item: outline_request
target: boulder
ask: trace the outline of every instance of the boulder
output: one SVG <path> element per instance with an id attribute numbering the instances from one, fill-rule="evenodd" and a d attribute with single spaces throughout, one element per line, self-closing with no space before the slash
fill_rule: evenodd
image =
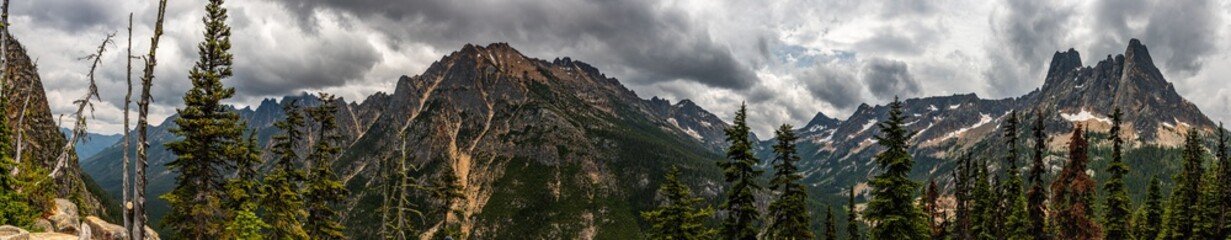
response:
<path id="1" fill-rule="evenodd" d="M 0 227 L 0 240 L 30 240 L 30 235 L 28 231 L 19 228 L 13 226 L 5 225 Z"/>
<path id="2" fill-rule="evenodd" d="M 78 213 L 77 205 L 66 199 L 57 198 L 55 201 L 55 207 L 53 210 L 51 215 L 46 219 L 51 223 L 52 228 L 44 230 L 51 232 L 62 233 L 72 235 L 77 235 L 79 232 L 79 227 L 81 222 Z"/>
<path id="3" fill-rule="evenodd" d="M 31 230 L 30 228 L 29 230 L 37 232 L 42 231 L 50 231 L 54 228 L 50 221 L 49 220 L 40 218 L 41 219 L 35 219 Z"/>
<path id="4" fill-rule="evenodd" d="M 97 240 L 124 240 L 128 238 L 128 234 L 122 226 L 117 225 L 106 222 L 95 216 L 90 216 L 85 218 L 83 225 L 83 234 L 85 228 L 89 227 L 92 239 Z"/>
<path id="5" fill-rule="evenodd" d="M 59 233 L 42 232 L 44 233 L 31 233 L 29 239 L 32 240 L 79 240 L 79 236 L 72 235 Z"/>

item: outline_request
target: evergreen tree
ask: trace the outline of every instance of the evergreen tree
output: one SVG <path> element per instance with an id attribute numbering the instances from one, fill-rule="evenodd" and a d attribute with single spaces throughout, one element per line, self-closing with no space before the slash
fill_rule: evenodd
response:
<path id="1" fill-rule="evenodd" d="M 408 173 L 417 168 L 410 163 L 409 152 L 406 146 L 406 141 L 407 136 L 403 136 L 400 158 L 387 158 L 384 164 L 385 168 L 384 177 L 384 200 L 382 210 L 382 219 L 384 223 L 381 228 L 383 238 L 389 240 L 402 240 L 415 238 L 416 234 L 410 221 L 411 214 L 422 218 L 422 212 L 414 208 L 411 203 L 410 190 L 421 189 L 416 178 Z"/>
<path id="2" fill-rule="evenodd" d="M 1106 199 L 1106 213 L 1104 217 L 1105 227 L 1105 237 L 1108 239 L 1130 239 L 1130 226 L 1129 220 L 1131 212 L 1130 207 L 1130 202 L 1123 178 L 1128 173 L 1129 169 L 1122 159 L 1122 146 L 1124 141 L 1120 134 L 1123 114 L 1119 108 L 1115 108 L 1111 116 L 1112 120 L 1112 126 L 1110 130 L 1108 140 L 1112 141 L 1112 154 L 1111 161 L 1106 170 L 1110 175 L 1108 182 L 1103 186 L 1108 195 Z"/>
<path id="3" fill-rule="evenodd" d="M 1193 236 L 1202 239 L 1217 239 L 1218 229 L 1218 219 L 1220 214 L 1219 210 L 1221 205 L 1219 196 L 1220 190 L 1217 185 L 1217 168 L 1212 168 L 1202 175 L 1203 180 L 1200 186 L 1200 192 L 1196 214 L 1195 218 L 1198 219 L 1194 223 L 1194 231 Z"/>
<path id="4" fill-rule="evenodd" d="M 974 239 L 996 239 L 997 237 L 994 231 L 995 223 L 1001 220 L 996 214 L 997 202 L 990 178 L 990 173 L 986 161 L 981 161 L 976 166 L 973 190 L 973 206 L 971 210 L 971 234 Z"/>
<path id="5" fill-rule="evenodd" d="M 261 240 L 265 239 L 263 234 L 261 233 L 262 229 L 270 227 L 269 225 L 265 223 L 250 209 L 245 208 L 237 212 L 235 218 L 227 224 L 226 231 L 227 239 L 246 240 Z"/>
<path id="6" fill-rule="evenodd" d="M 785 123 L 776 132 L 777 144 L 773 147 L 777 157 L 774 161 L 775 174 L 770 183 L 772 189 L 779 192 L 778 198 L 769 205 L 770 226 L 766 234 L 769 239 L 813 239 L 814 235 L 811 231 L 811 214 L 807 206 L 807 192 L 803 185 L 799 182 L 802 178 L 796 165 L 800 159 L 796 152 L 795 142 L 797 138 L 791 125 Z"/>
<path id="7" fill-rule="evenodd" d="M 652 225 L 648 233 L 650 239 L 693 240 L 712 239 L 718 232 L 705 226 L 705 221 L 714 215 L 714 210 L 710 208 L 697 209 L 696 205 L 701 204 L 704 200 L 699 197 L 694 197 L 689 187 L 680 182 L 679 177 L 681 172 L 675 165 L 667 172 L 666 179 L 658 190 L 658 195 L 664 198 L 658 209 L 641 213 L 642 217 Z"/>
<path id="8" fill-rule="evenodd" d="M 827 211 L 825 226 L 826 231 L 825 232 L 825 240 L 837 240 L 837 232 L 833 212 L 833 208 L 829 207 Z"/>
<path id="9" fill-rule="evenodd" d="M 262 191 L 262 186 L 260 181 L 259 166 L 263 163 L 260 157 L 261 151 L 259 148 L 259 144 L 256 139 L 255 133 L 251 133 L 246 141 L 242 143 L 243 148 L 235 149 L 241 157 L 236 160 L 236 176 L 227 182 L 226 187 L 228 199 L 226 208 L 232 211 L 238 211 L 244 209 L 255 210 L 260 200 L 264 198 Z"/>
<path id="10" fill-rule="evenodd" d="M 726 213 L 726 217 L 723 223 L 722 234 L 723 238 L 733 240 L 756 239 L 758 234 L 760 214 L 755 205 L 755 193 L 763 188 L 757 183 L 756 178 L 761 175 L 763 171 L 755 169 L 759 161 L 753 154 L 752 146 L 749 140 L 750 130 L 746 122 L 746 105 L 741 105 L 732 126 L 726 129 L 727 140 L 732 145 L 728 148 L 726 161 L 719 162 L 719 166 L 724 169 L 725 181 L 729 183 L 726 202 L 721 205 L 720 210 Z"/>
<path id="11" fill-rule="evenodd" d="M 1007 168 L 1005 174 L 1009 179 L 1001 186 L 1003 193 L 1003 209 L 1007 216 L 1004 232 L 1007 239 L 1014 240 L 1023 239 L 1033 239 L 1029 232 L 1030 223 L 1028 218 L 1027 205 L 1024 193 L 1023 182 L 1017 162 L 1019 158 L 1018 148 L 1019 138 L 1018 134 L 1019 124 L 1019 119 L 1016 111 L 1012 111 L 1006 120 L 1004 125 L 1004 133 L 1005 143 L 1008 149 L 1008 153 L 1006 157 Z"/>
<path id="12" fill-rule="evenodd" d="M 332 168 L 333 161 L 341 150 L 333 145 L 341 140 L 341 136 L 336 133 L 337 127 L 333 117 L 336 111 L 335 100 L 333 96 L 321 93 L 319 98 L 323 100 L 321 106 L 308 110 L 309 114 L 315 122 L 319 124 L 317 141 L 308 157 L 312 172 L 306 185 L 306 192 L 303 193 L 309 220 L 305 222 L 305 231 L 315 239 L 346 239 L 342 234 L 344 228 L 339 221 L 338 204 L 346 198 L 348 191 L 338 179 Z"/>
<path id="13" fill-rule="evenodd" d="M 230 53 L 230 29 L 226 24 L 227 10 L 222 7 L 223 0 L 210 0 L 206 7 L 207 13 L 203 20 L 206 26 L 205 40 L 197 46 L 200 58 L 189 74 L 193 87 L 184 96 L 184 108 L 177 110 L 178 118 L 174 120 L 177 126 L 169 131 L 183 139 L 165 144 L 167 148 L 177 155 L 177 159 L 167 164 L 168 169 L 179 174 L 176 178 L 176 188 L 162 196 L 172 207 L 162 224 L 175 234 L 171 238 L 186 239 L 217 239 L 223 231 L 231 212 L 221 206 L 225 196 L 223 174 L 234 168 L 237 161 L 246 158 L 243 137 L 245 126 L 236 113 L 227 111 L 227 107 L 220 102 L 234 95 L 235 89 L 223 86 L 222 80 L 232 75 L 231 65 L 233 57 Z"/>
<path id="14" fill-rule="evenodd" d="M 1175 186 L 1172 191 L 1164 229 L 1160 239 L 1191 239 L 1198 238 L 1194 234 L 1195 224 L 1201 219 L 1198 215 L 1201 192 L 1201 177 L 1204 172 L 1202 165 L 1204 160 L 1204 151 L 1199 134 L 1196 130 L 1190 130 L 1187 135 L 1183 153 L 1184 162 L 1181 170 L 1175 177 Z"/>
<path id="15" fill-rule="evenodd" d="M 1052 184 L 1051 189 L 1053 194 L 1051 201 L 1055 210 L 1051 216 L 1052 222 L 1057 226 L 1058 239 L 1101 239 L 1102 235 L 1101 227 L 1094 219 L 1093 202 L 1095 198 L 1096 182 L 1086 173 L 1088 160 L 1088 145 L 1083 128 L 1079 123 L 1075 128 L 1070 139 L 1069 148 L 1069 161 Z"/>
<path id="16" fill-rule="evenodd" d="M 302 227 L 302 219 L 307 218 L 307 212 L 303 209 L 304 201 L 299 191 L 301 185 L 305 178 L 304 172 L 294 165 L 301 160 L 295 150 L 303 137 L 304 116 L 302 111 L 293 101 L 285 104 L 283 108 L 287 117 L 273 124 L 283 132 L 272 137 L 273 146 L 271 150 L 275 157 L 274 164 L 269 174 L 264 177 L 265 184 L 262 190 L 266 197 L 262 199 L 261 204 L 265 212 L 264 221 L 270 225 L 268 235 L 270 239 L 279 240 L 302 240 L 310 238 Z"/>
<path id="17" fill-rule="evenodd" d="M 1218 215 L 1216 224 L 1218 228 L 1216 236 L 1217 239 L 1225 239 L 1231 237 L 1231 159 L 1228 158 L 1228 149 L 1227 142 L 1229 141 L 1226 130 L 1220 122 L 1218 133 L 1215 153 L 1218 163 L 1218 174 L 1217 178 L 1218 200 L 1219 204 L 1218 209 Z"/>
<path id="18" fill-rule="evenodd" d="M 971 156 L 968 152 L 961 157 L 953 174 L 955 189 L 954 193 L 955 201 L 955 223 L 954 230 L 956 239 L 965 240 L 973 239 L 972 226 L 972 211 L 973 203 L 972 198 L 974 177 Z"/>
<path id="19" fill-rule="evenodd" d="M 940 240 L 947 238 L 947 224 L 946 226 L 947 220 L 944 211 L 938 202 L 941 194 L 938 186 L 935 180 L 931 179 L 926 189 L 924 205 L 924 210 L 927 214 L 927 221 L 930 232 L 931 239 Z M 937 222 L 938 218 L 942 221 Z"/>
<path id="20" fill-rule="evenodd" d="M 1043 175 L 1046 174 L 1045 158 L 1047 149 L 1047 137 L 1045 131 L 1044 116 L 1040 110 L 1036 115 L 1034 127 L 1032 128 L 1034 140 L 1034 146 L 1033 163 L 1031 167 L 1029 179 L 1031 186 L 1027 193 L 1029 226 L 1028 230 L 1029 236 L 1035 236 L 1035 239 L 1048 239 L 1050 238 L 1046 231 L 1046 225 L 1045 218 L 1047 214 L 1047 207 L 1045 204 L 1047 197 L 1047 193 L 1044 187 Z"/>
<path id="21" fill-rule="evenodd" d="M 1156 175 L 1150 181 L 1144 205 L 1140 208 L 1137 219 L 1135 221 L 1136 226 L 1134 232 L 1135 239 L 1146 240 L 1154 240 L 1159 238 L 1161 231 L 1160 227 L 1163 225 L 1163 216 L 1164 212 L 1162 198 L 1163 198 L 1160 185 L 1160 181 Z"/>
<path id="22" fill-rule="evenodd" d="M 877 142 L 886 149 L 874 158 L 878 166 L 885 171 L 872 179 L 870 183 L 872 189 L 872 199 L 864 213 L 871 225 L 870 236 L 874 239 L 926 239 L 929 234 L 927 227 L 925 214 L 914 204 L 915 194 L 920 189 L 920 184 L 909 179 L 908 175 L 913 166 L 913 160 L 908 151 L 909 147 L 908 142 L 916 133 L 903 128 L 906 118 L 902 111 L 902 103 L 895 98 L 886 121 L 879 124 L 882 135 L 876 137 Z"/>
<path id="23" fill-rule="evenodd" d="M 857 208 L 855 204 L 855 191 L 853 186 L 849 191 L 848 214 L 848 222 L 847 226 L 848 238 L 850 240 L 859 240 L 863 239 L 863 235 L 860 229 L 858 224 L 859 220 L 857 213 Z"/>

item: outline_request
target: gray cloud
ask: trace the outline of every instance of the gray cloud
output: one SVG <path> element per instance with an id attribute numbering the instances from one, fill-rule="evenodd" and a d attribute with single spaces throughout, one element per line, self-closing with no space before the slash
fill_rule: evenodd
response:
<path id="1" fill-rule="evenodd" d="M 986 46 L 992 64 L 984 73 L 993 96 L 999 97 L 1019 95 L 1037 87 L 1042 81 L 1042 73 L 1049 62 L 1051 54 L 1055 51 L 1070 48 L 1063 46 L 1074 26 L 1070 24 L 1074 14 L 1072 8 L 1052 5 L 1051 1 L 1003 1 L 1007 3 L 989 18 L 994 41 Z"/>
<path id="2" fill-rule="evenodd" d="M 801 79 L 815 98 L 828 103 L 837 108 L 842 109 L 850 108 L 862 103 L 862 85 L 856 76 L 855 71 L 855 67 L 847 64 L 835 63 L 828 63 L 819 65 L 814 68 L 803 73 Z"/>
<path id="3" fill-rule="evenodd" d="M 655 7 L 656 1 L 586 1 L 580 0 L 521 2 L 492 1 L 479 3 L 460 1 L 389 1 L 367 0 L 346 1 L 328 0 L 280 0 L 279 2 L 296 11 L 307 21 L 311 21 L 316 11 L 338 11 L 358 18 L 382 32 L 399 39 L 428 42 L 436 46 L 460 46 L 466 43 L 509 42 L 526 53 L 566 54 L 601 67 L 620 66 L 637 70 L 627 72 L 626 82 L 645 83 L 676 79 L 684 79 L 726 89 L 747 89 L 759 80 L 751 70 L 739 61 L 727 47 L 713 40 L 704 26 L 698 26 L 680 11 Z"/>
<path id="4" fill-rule="evenodd" d="M 1216 41 L 1220 41 L 1219 32 L 1223 27 L 1218 9 L 1211 0 L 1193 0 L 1191 1 L 1163 1 L 1156 5 L 1145 31 L 1143 40 L 1152 46 L 1161 46 L 1160 51 L 1151 51 L 1151 55 L 1157 57 L 1156 62 L 1162 61 L 1169 71 L 1177 71 L 1190 74 L 1202 68 L 1204 58 L 1217 52 Z"/>
<path id="5" fill-rule="evenodd" d="M 913 97 L 919 94 L 920 88 L 919 84 L 910 73 L 907 66 L 904 62 L 891 60 L 879 59 L 871 59 L 865 65 L 862 74 L 863 80 L 874 97 L 883 100 L 897 96 L 905 98 L 909 97 Z"/>

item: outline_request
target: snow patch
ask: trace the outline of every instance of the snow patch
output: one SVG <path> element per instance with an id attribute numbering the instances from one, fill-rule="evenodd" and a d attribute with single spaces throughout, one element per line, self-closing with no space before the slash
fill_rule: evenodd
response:
<path id="1" fill-rule="evenodd" d="M 936 106 L 934 105 L 929 105 L 928 110 L 931 111 L 936 111 L 938 110 Z"/>
<path id="2" fill-rule="evenodd" d="M 953 105 L 949 106 L 950 111 L 951 110 L 954 110 L 960 108 L 961 104 L 955 104 L 957 105 Z"/>
<path id="3" fill-rule="evenodd" d="M 988 114 L 980 113 L 980 121 L 968 127 L 956 130 L 956 131 L 948 133 L 947 135 L 935 141 L 940 141 L 949 139 L 954 138 L 960 136 L 966 132 L 973 129 L 984 125 L 992 122 L 993 118 L 991 118 Z"/>
<path id="4" fill-rule="evenodd" d="M 698 140 L 703 140 L 704 138 L 696 131 L 689 127 L 690 128 L 681 127 L 678 123 L 678 121 L 674 118 L 668 118 L 667 121 L 675 127 L 683 131 L 690 136 Z"/>
<path id="5" fill-rule="evenodd" d="M 1083 122 L 1091 120 L 1094 120 L 1107 123 L 1111 123 L 1110 119 L 1099 117 L 1084 109 L 1080 113 L 1074 114 L 1061 113 L 1061 117 L 1071 122 Z"/>
<path id="6" fill-rule="evenodd" d="M 857 132 L 862 132 L 866 131 L 876 124 L 878 122 L 874 119 L 870 120 L 866 123 L 866 124 L 862 126 L 861 130 Z"/>

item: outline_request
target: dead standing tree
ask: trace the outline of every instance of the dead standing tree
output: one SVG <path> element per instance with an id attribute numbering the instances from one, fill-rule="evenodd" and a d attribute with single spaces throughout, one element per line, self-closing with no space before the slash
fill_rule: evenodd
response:
<path id="1" fill-rule="evenodd" d="M 86 134 L 87 124 L 85 111 L 88 107 L 92 116 L 94 109 L 91 98 L 101 101 L 98 91 L 95 79 L 95 73 L 98 67 L 101 63 L 102 56 L 105 51 L 108 44 L 114 45 L 113 39 L 115 32 L 107 35 L 102 43 L 100 44 L 95 53 L 80 59 L 92 62 L 87 77 L 89 83 L 87 93 L 80 99 L 73 102 L 77 105 L 77 110 L 74 117 L 75 121 L 74 126 L 71 131 L 71 136 L 61 151 L 57 158 L 53 169 L 49 175 L 53 179 L 59 176 L 64 167 L 68 165 L 69 156 L 73 153 L 76 143 L 80 141 L 82 136 Z"/>
<path id="2" fill-rule="evenodd" d="M 151 44 L 148 54 L 145 59 L 145 66 L 142 78 L 142 92 L 141 97 L 138 103 L 139 113 L 137 126 L 138 136 L 136 174 L 134 194 L 132 235 L 133 239 L 145 239 L 145 225 L 144 200 L 146 181 L 145 170 L 147 166 L 147 154 L 146 152 L 148 147 L 147 136 L 149 103 L 151 99 L 150 89 L 154 78 L 154 71 L 156 64 L 156 52 L 159 40 L 163 32 L 163 23 L 167 2 L 166 0 L 160 0 L 159 7 L 153 35 L 151 38 Z"/>

